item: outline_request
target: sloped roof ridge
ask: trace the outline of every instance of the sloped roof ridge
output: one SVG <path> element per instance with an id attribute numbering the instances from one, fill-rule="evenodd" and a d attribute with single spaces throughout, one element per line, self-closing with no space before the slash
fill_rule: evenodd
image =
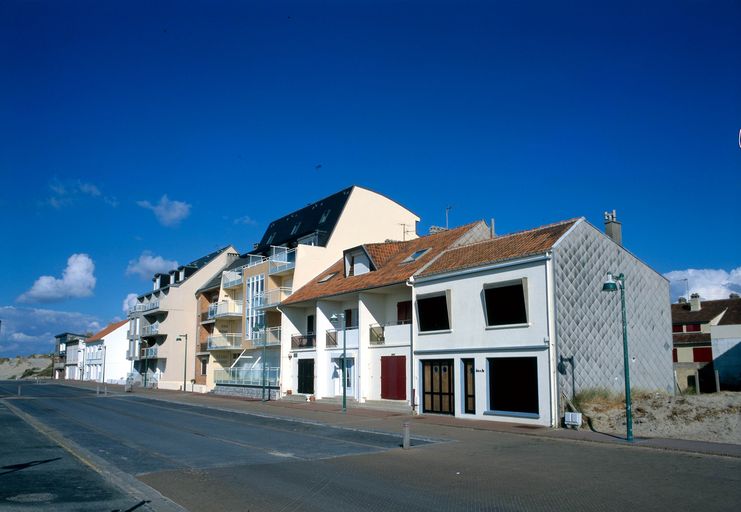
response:
<path id="1" fill-rule="evenodd" d="M 85 342 L 89 342 L 96 341 L 102 338 L 108 334 L 119 328 L 130 321 L 126 319 L 117 322 L 113 322 L 109 324 L 105 327 L 96 333 L 87 338 L 85 338 Z"/>
<path id="2" fill-rule="evenodd" d="M 501 235 L 496 235 L 492 238 L 489 238 L 484 240 L 476 241 L 460 246 L 448 249 L 445 252 L 471 247 L 478 244 L 483 244 L 492 242 L 494 240 L 499 240 L 510 237 L 517 236 L 541 230 L 548 229 L 579 221 L 584 217 L 577 217 L 548 224 L 524 230 L 508 233 Z"/>

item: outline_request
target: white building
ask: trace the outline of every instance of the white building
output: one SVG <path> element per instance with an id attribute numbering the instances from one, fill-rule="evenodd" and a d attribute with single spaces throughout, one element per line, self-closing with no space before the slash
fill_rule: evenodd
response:
<path id="1" fill-rule="evenodd" d="M 129 320 L 124 320 L 119 322 L 112 323 L 102 330 L 86 339 L 85 344 L 83 361 L 84 367 L 84 375 L 83 380 L 90 380 L 100 382 L 123 384 L 128 374 L 131 370 L 131 362 L 127 358 L 128 343 L 127 334 Z"/>

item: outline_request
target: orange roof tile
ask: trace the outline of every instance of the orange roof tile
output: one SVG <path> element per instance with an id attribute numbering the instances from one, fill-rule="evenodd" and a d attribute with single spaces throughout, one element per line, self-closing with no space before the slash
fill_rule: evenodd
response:
<path id="1" fill-rule="evenodd" d="M 403 242 L 393 242 L 366 244 L 362 246 L 373 260 L 376 270 L 355 276 L 344 277 L 344 258 L 339 260 L 285 300 L 282 304 L 289 305 L 310 300 L 405 282 L 412 275 L 458 241 L 484 221 L 479 221 L 461 227 Z M 431 249 L 413 262 L 404 262 L 412 253 L 425 249 Z M 338 274 L 322 284 L 321 280 L 333 273 Z"/>
<path id="2" fill-rule="evenodd" d="M 97 341 L 101 339 L 123 325 L 129 322 L 129 320 L 123 320 L 118 322 L 112 323 L 107 326 L 99 332 L 94 334 L 85 340 L 85 342 L 90 342 Z"/>
<path id="3" fill-rule="evenodd" d="M 501 261 L 509 260 L 543 253 L 550 249 L 563 234 L 580 219 L 572 219 L 537 228 L 505 235 L 447 250 L 428 267 L 419 274 L 421 277 L 474 267 Z"/>

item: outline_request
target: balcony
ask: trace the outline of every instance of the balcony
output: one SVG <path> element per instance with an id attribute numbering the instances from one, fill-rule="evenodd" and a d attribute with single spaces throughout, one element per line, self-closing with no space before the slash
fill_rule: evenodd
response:
<path id="1" fill-rule="evenodd" d="M 241 272 L 229 271 L 223 271 L 222 276 L 221 285 L 223 289 L 228 289 L 241 287 L 243 282 Z"/>
<path id="2" fill-rule="evenodd" d="M 295 249 L 288 249 L 284 247 L 272 247 L 269 262 L 268 275 L 277 275 L 285 273 L 295 268 L 295 262 L 296 254 Z"/>
<path id="3" fill-rule="evenodd" d="M 314 348 L 316 345 L 316 338 L 315 334 L 308 334 L 304 335 L 300 334 L 296 334 L 291 336 L 291 349 L 303 349 Z"/>
<path id="4" fill-rule="evenodd" d="M 226 301 L 222 301 L 212 306 L 215 306 L 214 311 L 214 318 L 237 317 L 241 317 L 243 308 L 242 301 L 236 301 L 228 300 Z M 211 307 L 209 309 L 209 314 L 211 314 Z"/>
<path id="5" fill-rule="evenodd" d="M 411 336 L 410 328 L 410 324 L 395 324 L 397 323 L 384 325 L 378 324 L 371 324 L 369 327 L 370 333 L 370 344 L 373 345 L 396 344 L 408 344 Z"/>
<path id="6" fill-rule="evenodd" d="M 142 348 L 140 350 L 140 358 L 143 359 L 154 359 L 158 358 L 158 347 L 154 346 L 156 347 Z"/>
<path id="7" fill-rule="evenodd" d="M 268 367 L 266 368 L 239 368 L 217 369 L 214 373 L 214 379 L 216 384 L 236 385 L 257 386 L 262 386 L 265 378 L 265 386 L 275 387 L 279 386 L 280 378 L 280 367 Z"/>
<path id="8" fill-rule="evenodd" d="M 326 331 L 326 347 L 328 348 L 343 347 L 343 331 L 341 330 L 331 329 Z M 345 329 L 346 343 L 346 348 L 358 348 L 359 332 L 358 327 L 349 327 Z"/>
<path id="9" fill-rule="evenodd" d="M 283 300 L 292 294 L 292 287 L 281 287 L 270 290 L 264 292 L 255 296 L 254 299 L 254 306 L 257 308 L 268 308 L 276 306 Z"/>
<path id="10" fill-rule="evenodd" d="M 241 333 L 229 333 L 225 334 L 208 336 L 206 345 L 208 350 L 241 350 L 243 347 L 243 339 Z"/>
<path id="11" fill-rule="evenodd" d="M 280 345 L 281 341 L 281 327 L 271 327 L 263 330 L 253 332 L 252 340 L 254 345 L 259 347 Z"/>
<path id="12" fill-rule="evenodd" d="M 87 355 L 85 362 L 90 364 L 101 363 L 102 363 L 103 359 L 103 352 L 101 351 L 94 351 Z"/>
<path id="13" fill-rule="evenodd" d="M 260 255 L 252 255 L 252 254 L 247 256 L 248 260 L 247 264 L 244 266 L 247 268 L 253 267 L 262 263 L 269 259 L 265 257 Z"/>
<path id="14" fill-rule="evenodd" d="M 141 327 L 141 337 L 147 336 L 151 336 L 158 335 L 160 327 L 159 322 L 155 322 L 154 324 L 147 325 Z"/>
<path id="15" fill-rule="evenodd" d="M 161 308 L 160 307 L 160 300 L 156 300 L 146 303 L 133 305 L 128 311 L 129 315 L 134 314 L 138 312 L 146 312 Z"/>
<path id="16" fill-rule="evenodd" d="M 208 350 L 208 344 L 207 342 L 205 343 L 197 343 L 196 348 L 196 353 L 198 354 L 202 354 L 207 352 Z"/>

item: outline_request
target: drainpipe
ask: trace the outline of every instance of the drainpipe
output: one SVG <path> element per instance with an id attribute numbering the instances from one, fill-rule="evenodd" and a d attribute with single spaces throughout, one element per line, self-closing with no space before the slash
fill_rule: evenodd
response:
<path id="1" fill-rule="evenodd" d="M 411 276 L 405 283 L 410 289 L 412 293 L 412 318 L 410 322 L 410 360 L 409 364 L 410 372 L 410 384 L 409 382 L 410 403 L 412 410 L 412 414 L 416 414 L 416 408 L 414 392 L 414 367 L 415 367 L 414 363 L 413 348 L 414 344 L 413 339 L 414 313 L 414 276 Z"/>

